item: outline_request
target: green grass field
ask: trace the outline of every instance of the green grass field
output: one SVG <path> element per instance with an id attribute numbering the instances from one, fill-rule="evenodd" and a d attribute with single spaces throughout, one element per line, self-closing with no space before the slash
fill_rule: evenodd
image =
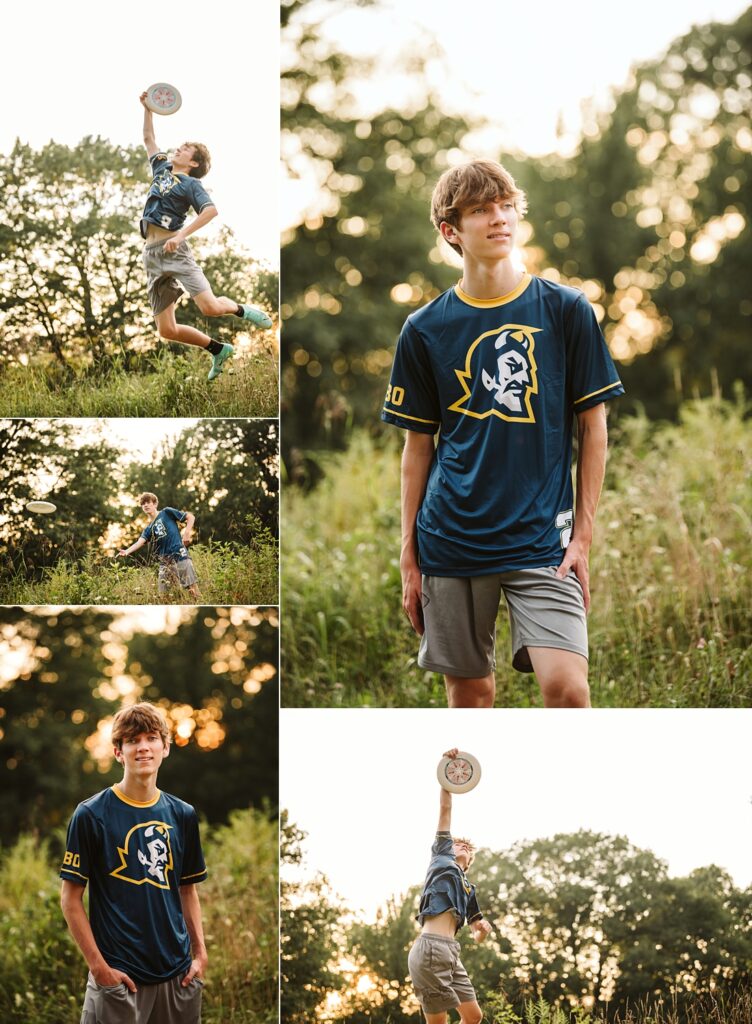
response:
<path id="1" fill-rule="evenodd" d="M 210 877 L 199 888 L 209 961 L 201 1015 L 205 1024 L 272 1024 L 278 1020 L 277 975 L 278 924 L 277 891 L 277 824 L 256 811 L 236 811 L 229 826 L 201 831 Z M 80 1020 L 87 968 L 67 929 L 59 907 L 60 884 L 57 864 L 35 836 L 22 836 L 14 847 L 0 851 L 0 1019 L 5 1024 L 74 1024 Z"/>
<path id="2" fill-rule="evenodd" d="M 133 362 L 123 354 L 116 356 L 107 370 L 99 373 L 89 366 L 79 366 L 66 372 L 50 360 L 38 360 L 25 367 L 16 365 L 0 370 L 0 416 L 9 417 L 264 417 L 275 418 L 278 414 L 278 363 L 275 345 L 269 344 L 251 354 L 239 352 L 225 367 L 220 376 L 211 382 L 206 379 L 211 362 L 203 351 L 185 346 L 178 353 L 163 346 Z"/>
<path id="3" fill-rule="evenodd" d="M 599 509 L 591 561 L 590 678 L 594 707 L 740 707 L 752 704 L 752 517 L 752 430 L 742 398 L 736 404 L 713 399 L 685 404 L 679 424 L 651 424 L 643 418 L 622 420 L 612 439 L 606 482 Z M 283 706 L 446 706 L 442 678 L 416 667 L 417 641 L 402 613 L 399 565 L 399 438 L 396 430 L 377 443 L 364 434 L 356 435 L 347 453 L 321 456 L 327 477 L 310 495 L 286 489 L 283 502 Z M 502 706 L 540 706 L 535 678 L 511 670 L 507 612 L 501 610 L 497 639 L 497 705 Z"/>
<path id="4" fill-rule="evenodd" d="M 77 563 L 62 559 L 38 581 L 31 581 L 20 575 L 0 580 L 0 604 L 12 605 L 56 604 L 85 605 L 178 604 L 192 603 L 190 596 L 181 589 L 160 596 L 157 587 L 157 565 L 137 566 L 113 557 L 90 556 Z M 274 605 L 278 603 L 278 548 L 273 541 L 245 548 L 225 543 L 197 544 L 191 547 L 191 555 L 198 577 L 202 604 Z"/>

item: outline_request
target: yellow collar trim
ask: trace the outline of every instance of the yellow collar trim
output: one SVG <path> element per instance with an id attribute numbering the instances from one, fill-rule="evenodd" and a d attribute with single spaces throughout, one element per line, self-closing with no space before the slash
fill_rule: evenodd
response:
<path id="1" fill-rule="evenodd" d="M 458 283 L 455 287 L 455 293 L 460 300 L 471 306 L 482 308 L 488 308 L 501 306 L 514 300 L 526 290 L 532 280 L 532 276 L 528 273 L 524 273 L 520 283 L 510 292 L 502 296 L 489 299 L 479 299 L 471 296 L 462 289 Z"/>
<path id="2" fill-rule="evenodd" d="M 123 802 L 131 806 L 144 808 L 154 806 L 159 800 L 161 796 L 161 791 L 157 790 L 155 797 L 151 800 L 146 802 L 138 802 L 128 797 L 118 789 L 117 784 L 113 784 L 111 788 L 114 794 Z"/>

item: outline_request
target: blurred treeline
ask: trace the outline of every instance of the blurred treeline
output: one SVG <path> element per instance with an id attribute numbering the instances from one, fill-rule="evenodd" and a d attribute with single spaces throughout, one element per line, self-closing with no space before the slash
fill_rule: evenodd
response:
<path id="1" fill-rule="evenodd" d="M 107 739 L 98 734 L 99 726 L 122 706 L 124 700 L 147 699 L 164 708 L 173 732 L 173 751 L 160 770 L 159 786 L 195 805 L 200 816 L 212 823 L 226 823 L 233 810 L 250 806 L 273 811 L 277 803 L 278 629 L 276 609 L 212 608 L 149 611 L 155 622 L 164 615 L 164 624 L 147 628 L 134 623 L 130 637 L 123 639 L 115 624 L 123 610 L 80 607 L 59 609 L 4 607 L 0 613 L 0 844 L 9 845 L 19 834 L 32 831 L 50 843 L 52 855 L 59 854 L 68 820 L 77 803 L 122 778 L 122 767 L 113 759 Z"/>
<path id="2" fill-rule="evenodd" d="M 117 525 L 129 543 L 134 542 L 149 520 L 132 503 L 141 491 L 156 492 L 161 508 L 167 505 L 195 513 L 197 541 L 215 540 L 247 545 L 260 533 L 276 537 L 278 526 L 278 429 L 275 421 L 214 419 L 187 426 L 175 441 L 156 446 L 152 463 L 142 464 L 114 446 L 94 421 L 33 420 L 0 420 L 0 570 L 38 579 L 45 567 L 55 565 L 61 557 L 75 562 L 88 554 L 98 556 L 111 555 L 122 538 L 108 539 L 108 529 Z M 53 515 L 34 515 L 25 508 L 27 501 L 41 496 L 58 506 Z M 134 558 L 137 563 L 149 558 L 148 546 Z"/>
<path id="3" fill-rule="evenodd" d="M 101 138 L 86 137 L 73 147 L 51 141 L 38 151 L 18 140 L 10 154 L 0 156 L 0 368 L 27 360 L 51 359 L 59 367 L 87 366 L 101 374 L 117 356 L 126 369 L 142 368 L 142 352 L 160 344 L 146 299 L 141 253 L 143 244 L 138 227 L 151 175 L 143 146 L 121 147 Z M 217 294 L 240 295 L 272 311 L 276 306 L 278 275 L 254 260 L 225 227 L 214 242 L 196 236 L 190 240 Z M 227 318 L 212 324 L 213 335 L 220 341 L 231 341 L 238 324 Z M 181 309 L 181 321 L 202 328 L 201 316 L 192 302 Z"/>
<path id="4" fill-rule="evenodd" d="M 628 391 L 620 409 L 644 408 L 651 418 L 673 417 L 683 399 L 718 390 L 730 395 L 734 380 L 752 380 L 752 348 L 749 344 L 751 238 L 749 223 L 752 86 L 752 8 L 731 24 L 699 25 L 673 43 L 662 56 L 634 68 L 628 85 L 613 93 L 609 111 L 599 113 L 585 105 L 583 135 L 575 154 L 531 159 L 520 153 L 498 153 L 528 195 L 530 211 L 519 236 L 527 269 L 581 287 L 594 305 Z M 384 110 L 369 118 L 359 116 L 352 83 L 378 74 L 377 63 L 337 53 L 305 0 L 283 3 L 284 43 L 289 61 L 283 77 L 283 151 L 290 177 L 315 175 L 319 185 L 317 204 L 287 236 L 282 259 L 284 339 L 283 360 L 284 456 L 290 478 L 310 485 L 321 471 L 305 449 L 346 446 L 351 424 L 377 424 L 396 338 L 407 315 L 453 284 L 461 273 L 443 261 L 429 217 L 429 197 L 437 177 L 451 163 L 474 156 L 466 137 L 483 124 L 443 113 L 440 98 L 428 92 L 408 110 Z M 423 62 L 436 53 L 429 40 L 424 53 L 412 52 L 408 72 L 420 83 Z"/>
<path id="5" fill-rule="evenodd" d="M 624 837 L 582 831 L 520 842 L 505 852 L 480 850 L 470 871 L 484 916 L 492 923 L 493 933 L 485 943 L 475 946 L 465 928 L 460 934 L 462 957 L 489 1022 L 570 1020 L 571 1009 L 577 1022 L 624 1019 L 629 1010 L 645 1007 L 632 1021 L 742 1021 L 746 1018 L 721 1012 L 725 1004 L 730 1011 L 736 993 L 749 993 L 752 957 L 752 889 L 740 890 L 726 872 L 716 866 L 701 867 L 685 877 L 670 877 L 665 863 L 649 850 L 636 847 Z M 288 867 L 282 886 L 282 1016 L 286 1024 L 308 1024 L 312 1019 L 363 1024 L 367 1021 L 401 1024 L 416 1020 L 419 1012 L 407 972 L 407 953 L 419 930 L 415 920 L 421 887 L 387 900 L 374 923 L 364 923 L 334 894 L 323 875 L 308 882 L 294 881 L 304 833 L 284 822 L 282 836 L 283 863 Z M 704 999 L 714 997 L 717 1011 L 706 1017 L 696 1011 Z M 556 1018 L 554 1007 L 567 1012 Z"/>

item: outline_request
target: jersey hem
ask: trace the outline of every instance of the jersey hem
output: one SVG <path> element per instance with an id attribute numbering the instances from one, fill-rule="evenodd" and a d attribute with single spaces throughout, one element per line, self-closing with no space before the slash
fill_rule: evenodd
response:
<path id="1" fill-rule="evenodd" d="M 476 567 L 438 566 L 432 567 L 420 562 L 420 568 L 422 575 L 430 577 L 465 578 L 506 573 L 539 568 L 558 568 L 561 560 L 549 559 L 537 560 L 532 563 L 486 567 Z"/>

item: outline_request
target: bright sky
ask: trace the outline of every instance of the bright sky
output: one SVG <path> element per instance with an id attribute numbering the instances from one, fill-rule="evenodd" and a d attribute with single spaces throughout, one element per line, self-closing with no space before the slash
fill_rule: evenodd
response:
<path id="1" fill-rule="evenodd" d="M 184 0 L 178 5 L 139 0 L 113 4 L 82 0 L 70 5 L 41 0 L 33 3 L 10 3 L 3 8 L 3 58 L 0 64 L 0 94 L 4 97 L 0 150 L 8 153 L 16 137 L 39 148 L 51 139 L 71 145 L 88 135 L 100 135 L 120 145 L 141 144 L 143 115 L 138 95 L 153 82 L 168 81 L 181 90 L 184 106 L 173 116 L 155 116 L 157 143 L 166 150 L 191 139 L 206 142 L 214 164 L 205 182 L 219 209 L 218 220 L 229 225 L 253 256 L 279 266 L 278 183 L 279 103 L 278 99 L 279 17 L 277 4 L 269 1 L 241 4 L 228 0 L 201 3 L 197 0 Z M 144 194 L 148 188 L 148 166 L 144 166 Z"/>
<path id="2" fill-rule="evenodd" d="M 743 0 L 685 0 L 681 3 L 656 3 L 652 0 L 633 0 L 627 7 L 594 0 L 544 0 L 511 6 L 480 0 L 465 0 L 459 7 L 455 0 L 386 0 L 370 8 L 352 7 L 326 19 L 326 36 L 336 42 L 340 51 L 355 56 L 380 55 L 379 72 L 353 90 L 364 116 L 390 105 L 400 108 L 425 90 L 426 79 L 444 102 L 445 111 L 471 114 L 489 121 L 489 129 L 470 140 L 474 155 L 498 156 L 504 148 L 533 155 L 571 147 L 581 126 L 580 103 L 594 97 L 600 108 L 605 104 L 610 86 L 622 87 L 626 83 L 631 65 L 658 57 L 674 39 L 698 23 L 734 21 L 749 5 Z M 283 184 L 283 218 L 285 225 L 295 223 L 300 210 L 316 200 L 311 184 L 301 181 Z M 437 40 L 446 57 L 429 61 L 425 79 L 396 70 L 397 56 L 425 53 L 432 40 Z M 331 0 L 312 0 L 307 11 L 311 21 L 331 7 Z M 567 135 L 560 143 L 555 133 L 560 116 Z"/>
<path id="3" fill-rule="evenodd" d="M 752 883 L 749 852 L 752 845 L 752 781 L 748 751 L 752 710 L 594 710 L 587 712 L 512 710 L 477 711 L 368 709 L 281 710 L 280 806 L 289 810 L 293 822 L 309 834 L 305 844 L 306 874 L 322 871 L 346 902 L 372 920 L 380 903 L 424 879 L 438 816 L 439 788 L 435 770 L 442 753 L 454 745 L 477 756 L 483 775 L 475 791 L 454 797 L 453 828 L 481 845 L 501 852 L 517 841 L 584 829 L 622 835 L 668 862 L 670 874 L 681 877 L 697 867 L 715 864 L 727 869 L 740 887 Z"/>

